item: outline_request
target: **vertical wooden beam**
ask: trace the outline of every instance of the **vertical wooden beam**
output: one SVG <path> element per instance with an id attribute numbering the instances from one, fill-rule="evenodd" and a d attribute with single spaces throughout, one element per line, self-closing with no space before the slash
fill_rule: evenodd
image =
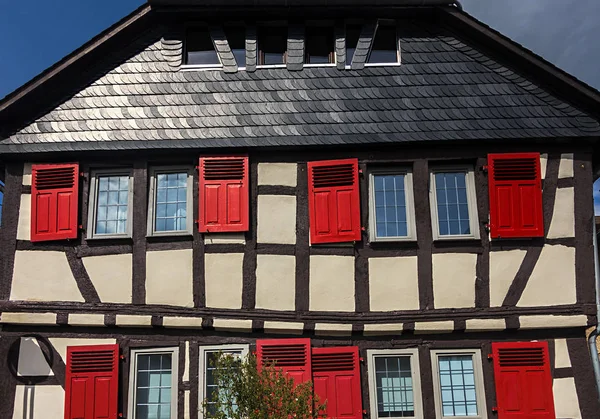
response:
<path id="1" fill-rule="evenodd" d="M 11 163 L 6 166 L 5 175 L 5 193 L 3 199 L 3 208 L 0 232 L 0 300 L 8 300 L 10 296 L 17 239 L 16 240 L 21 198 L 23 167 L 23 163 Z"/>
<path id="2" fill-rule="evenodd" d="M 413 175 L 413 183 L 415 202 L 416 230 L 417 235 L 418 281 L 420 308 L 422 310 L 434 309 L 434 300 L 432 262 L 432 225 L 429 198 L 429 168 L 427 159 L 420 159 L 414 162 Z"/>
<path id="3" fill-rule="evenodd" d="M 133 262 L 132 283 L 132 302 L 139 305 L 145 304 L 146 298 L 146 243 L 147 221 L 147 212 L 148 176 L 147 163 L 144 161 L 135 161 L 133 169 L 133 219 L 129 221 L 133 223 L 133 254 L 132 258 Z"/>

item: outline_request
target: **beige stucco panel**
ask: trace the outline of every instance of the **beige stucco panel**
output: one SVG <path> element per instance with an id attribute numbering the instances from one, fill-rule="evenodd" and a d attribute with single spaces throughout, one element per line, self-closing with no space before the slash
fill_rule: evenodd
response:
<path id="1" fill-rule="evenodd" d="M 16 324 L 45 325 L 56 325 L 57 316 L 56 313 L 41 313 L 19 312 L 4 312 L 0 314 L 0 323 Z"/>
<path id="2" fill-rule="evenodd" d="M 50 343 L 52 344 L 62 359 L 62 360 L 66 362 L 66 354 L 68 346 L 77 346 L 100 345 L 115 344 L 117 339 L 106 338 L 108 339 L 96 339 L 74 338 L 49 338 Z"/>
<path id="3" fill-rule="evenodd" d="M 547 159 L 548 157 L 546 153 L 544 153 L 540 155 L 540 160 L 541 178 L 545 180 L 547 164 Z"/>
<path id="4" fill-rule="evenodd" d="M 345 336 L 351 335 L 352 331 L 352 324 L 347 324 L 325 323 L 315 323 L 315 335 Z"/>
<path id="5" fill-rule="evenodd" d="M 552 246 L 547 244 L 542 250 L 541 254 L 531 275 L 520 300 L 517 305 L 520 306 L 544 306 L 568 304 L 576 303 L 575 255 L 575 248 L 558 245 Z"/>
<path id="6" fill-rule="evenodd" d="M 549 238 L 566 238 L 575 236 L 575 220 L 574 197 L 574 188 L 570 187 L 571 188 L 557 188 L 556 193 L 553 214 L 549 229 L 547 236 Z"/>
<path id="7" fill-rule="evenodd" d="M 23 170 L 23 175 L 22 184 L 25 185 L 32 185 L 32 163 L 24 163 Z"/>
<path id="8" fill-rule="evenodd" d="M 574 176 L 574 168 L 573 153 L 562 153 L 560 163 L 558 177 L 561 178 L 570 178 Z"/>
<path id="9" fill-rule="evenodd" d="M 213 327 L 217 330 L 228 330 L 235 331 L 250 332 L 252 329 L 252 320 L 238 319 L 221 319 L 217 318 L 213 320 Z"/>
<path id="10" fill-rule="evenodd" d="M 209 253 L 205 255 L 205 271 L 206 301 L 207 307 L 241 309 L 242 295 L 243 273 L 242 271 L 243 261 L 243 253 L 227 254 L 213 254 Z"/>
<path id="11" fill-rule="evenodd" d="M 202 317 L 164 317 L 163 320 L 163 327 L 186 328 L 191 328 L 202 329 Z"/>
<path id="12" fill-rule="evenodd" d="M 245 237 L 245 233 L 204 233 L 204 240 L 205 244 L 246 244 Z"/>
<path id="13" fill-rule="evenodd" d="M 491 307 L 496 307 L 501 306 L 520 266 L 527 251 L 517 249 L 516 250 L 498 251 L 494 251 L 490 252 L 490 303 Z"/>
<path id="14" fill-rule="evenodd" d="M 520 316 L 519 319 L 521 329 L 533 329 L 550 328 L 573 327 L 587 326 L 587 315 L 528 315 L 526 316 Z"/>
<path id="15" fill-rule="evenodd" d="M 314 311 L 355 311 L 355 304 L 354 269 L 354 258 L 346 256 L 332 256 L 314 255 L 310 257 L 310 273 L 309 310 Z"/>
<path id="16" fill-rule="evenodd" d="M 466 319 L 466 332 L 491 331 L 495 331 L 502 330 L 506 329 L 506 324 L 505 319 Z"/>
<path id="17" fill-rule="evenodd" d="M 29 241 L 31 234 L 31 194 L 22 194 L 20 200 L 20 204 L 18 221 L 17 230 L 17 239 Z"/>
<path id="18" fill-rule="evenodd" d="M 74 313 L 70 313 L 68 317 L 68 324 L 76 326 L 104 326 L 104 314 L 92 314 Z"/>
<path id="19" fill-rule="evenodd" d="M 448 321 L 439 321 L 423 322 L 419 322 L 415 323 L 414 334 L 428 333 L 451 333 L 454 329 L 454 322 L 450 320 Z"/>
<path id="20" fill-rule="evenodd" d="M 258 163 L 258 185 L 274 185 L 295 187 L 297 184 L 297 163 Z"/>
<path id="21" fill-rule="evenodd" d="M 276 310 L 294 310 L 295 306 L 295 256 L 266 255 L 257 255 L 256 284 L 256 308 Z"/>
<path id="22" fill-rule="evenodd" d="M 60 385 L 40 385 L 36 386 L 16 385 L 13 415 L 12 419 L 45 419 L 56 418 L 60 419 L 64 417 L 64 401 L 65 393 L 63 389 Z"/>
<path id="23" fill-rule="evenodd" d="M 370 307 L 371 311 L 415 310 L 419 309 L 419 293 L 417 271 L 417 256 L 401 257 L 369 258 L 369 291 Z"/>
<path id="24" fill-rule="evenodd" d="M 372 335 L 398 335 L 402 333 L 403 327 L 403 323 L 389 323 L 385 324 L 364 324 L 364 330 L 363 334 L 367 336 Z"/>
<path id="25" fill-rule="evenodd" d="M 64 252 L 48 251 L 16 251 L 15 256 L 12 287 L 10 296 L 10 300 L 43 301 L 74 301 L 83 302 L 84 300 L 78 288 Z"/>
<path id="26" fill-rule="evenodd" d="M 300 335 L 303 333 L 304 323 L 298 322 L 288 322 L 268 321 L 264 321 L 264 327 L 265 333 L 293 334 Z"/>
<path id="27" fill-rule="evenodd" d="M 553 379 L 553 391 L 556 417 L 558 418 L 581 419 L 581 413 L 574 380 L 573 376 L 566 378 Z"/>
<path id="28" fill-rule="evenodd" d="M 53 376 L 54 374 L 45 358 L 39 345 L 40 345 L 37 339 L 32 337 L 24 337 L 20 339 L 19 354 L 17 372 L 18 376 Z"/>
<path id="29" fill-rule="evenodd" d="M 295 244 L 296 240 L 296 196 L 269 195 L 258 195 L 258 218 L 257 241 L 261 243 L 286 244 Z"/>
<path id="30" fill-rule="evenodd" d="M 193 264 L 192 253 L 192 249 L 181 249 L 183 250 L 160 251 L 147 252 L 146 261 L 146 303 L 188 307 L 193 307 L 193 279 L 192 268 Z"/>
<path id="31" fill-rule="evenodd" d="M 555 339 L 555 368 L 567 368 L 572 366 L 571 363 L 566 341 L 566 339 Z"/>
<path id="32" fill-rule="evenodd" d="M 449 253 L 443 254 L 434 254 L 432 258 L 433 268 L 434 308 L 453 308 L 474 307 L 475 303 L 475 293 L 476 265 L 477 255 L 473 254 Z"/>
<path id="33" fill-rule="evenodd" d="M 150 327 L 151 323 L 152 315 L 131 315 L 117 314 L 115 322 L 116 326 L 129 327 Z"/>
<path id="34" fill-rule="evenodd" d="M 101 302 L 124 303 L 131 303 L 132 299 L 132 254 L 121 254 L 119 255 L 93 256 L 82 258 L 83 263 L 94 286 L 99 296 Z"/>

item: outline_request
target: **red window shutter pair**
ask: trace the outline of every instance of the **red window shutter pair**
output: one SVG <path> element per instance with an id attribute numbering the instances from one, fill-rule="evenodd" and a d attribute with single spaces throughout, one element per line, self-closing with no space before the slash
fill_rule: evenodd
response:
<path id="1" fill-rule="evenodd" d="M 357 241 L 361 241 L 360 204 L 358 174 L 358 159 L 353 159 L 308 162 L 308 195 L 311 243 L 316 244 Z"/>
<path id="2" fill-rule="evenodd" d="M 199 165 L 199 231 L 207 233 L 218 232 L 243 232 L 249 230 L 249 165 L 247 156 L 229 156 L 227 157 L 206 157 L 200 158 Z"/>
<path id="3" fill-rule="evenodd" d="M 498 419 L 523 418 L 533 417 L 543 419 L 555 419 L 554 403 L 552 388 L 552 378 L 550 370 L 548 347 L 546 342 L 505 342 L 492 344 L 497 401 L 498 405 Z"/>
<path id="4" fill-rule="evenodd" d="M 67 359 L 65 383 L 65 419 L 116 419 L 118 407 L 118 377 L 119 345 L 113 345 L 67 347 Z"/>
<path id="5" fill-rule="evenodd" d="M 272 364 L 286 372 L 298 383 L 313 380 L 314 392 L 319 397 L 319 403 L 327 402 L 324 414 L 329 418 L 348 419 L 362 419 L 362 397 L 360 379 L 360 365 L 357 347 L 310 348 L 310 339 L 306 338 L 295 339 L 257 340 L 257 360 L 259 366 Z"/>
<path id="6" fill-rule="evenodd" d="M 508 153 L 506 154 L 488 154 L 490 221 L 491 238 L 517 238 L 544 237 L 540 159 L 540 153 Z"/>
<path id="7" fill-rule="evenodd" d="M 77 163 L 70 164 L 42 164 L 32 165 L 31 212 L 31 241 L 34 242 L 77 238 L 78 230 L 78 189 L 79 167 Z"/>

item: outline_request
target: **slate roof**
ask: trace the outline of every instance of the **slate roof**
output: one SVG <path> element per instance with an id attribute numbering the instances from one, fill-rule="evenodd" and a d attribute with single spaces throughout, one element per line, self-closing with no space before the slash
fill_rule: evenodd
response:
<path id="1" fill-rule="evenodd" d="M 407 21 L 397 24 L 401 31 L 401 65 L 342 70 L 334 67 L 322 68 L 261 69 L 229 73 L 222 70 L 198 71 L 181 71 L 181 41 L 155 37 L 145 41 L 140 37 L 141 50 L 42 117 L 0 142 L 0 153 L 78 150 L 113 150 L 120 149 L 252 147 L 423 142 L 449 140 L 484 140 L 600 136 L 600 125 L 596 119 L 551 95 L 531 81 L 485 55 L 456 36 L 432 23 L 418 25 Z"/>

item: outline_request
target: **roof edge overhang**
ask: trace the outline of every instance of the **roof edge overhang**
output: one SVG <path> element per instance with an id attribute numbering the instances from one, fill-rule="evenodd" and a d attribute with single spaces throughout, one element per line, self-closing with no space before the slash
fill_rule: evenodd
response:
<path id="1" fill-rule="evenodd" d="M 155 6 L 166 7 L 172 7 L 191 6 L 201 8 L 206 8 L 247 7 L 272 8 L 275 7 L 338 7 L 357 6 L 380 7 L 404 7 L 427 6 L 446 6 L 460 4 L 455 0 L 148 0 L 148 4 Z"/>

